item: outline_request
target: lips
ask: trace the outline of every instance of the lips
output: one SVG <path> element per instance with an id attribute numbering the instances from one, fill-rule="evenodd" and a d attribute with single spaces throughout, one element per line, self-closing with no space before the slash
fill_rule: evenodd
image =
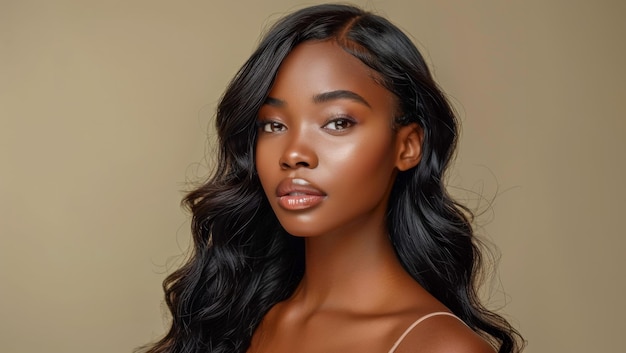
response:
<path id="1" fill-rule="evenodd" d="M 279 206 L 287 210 L 302 210 L 314 207 L 321 203 L 326 198 L 326 194 L 318 188 L 306 180 L 299 178 L 290 178 L 282 181 L 278 186 L 276 190 L 276 194 Z"/>

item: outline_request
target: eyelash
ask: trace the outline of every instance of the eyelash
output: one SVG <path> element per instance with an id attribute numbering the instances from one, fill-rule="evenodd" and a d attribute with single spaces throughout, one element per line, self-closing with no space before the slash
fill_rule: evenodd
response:
<path id="1" fill-rule="evenodd" d="M 355 119 L 352 118 L 348 116 L 338 116 L 333 118 L 328 121 L 321 127 L 325 129 L 338 132 L 341 132 L 354 126 L 356 123 Z M 342 123 L 348 125 L 341 128 L 336 128 L 336 124 L 338 123 Z M 335 124 L 335 128 L 329 128 L 328 126 L 332 124 Z"/>
<path id="2" fill-rule="evenodd" d="M 276 127 L 281 129 L 279 130 L 282 131 L 287 128 L 281 123 L 274 121 L 259 121 L 258 123 L 257 121 L 258 128 L 263 132 L 268 133 L 272 133 L 279 132 L 279 131 L 274 131 L 273 128 Z"/>
<path id="3" fill-rule="evenodd" d="M 356 124 L 356 120 L 351 117 L 347 116 L 336 116 L 326 121 L 322 126 L 323 129 L 330 131 L 333 133 L 340 133 L 352 127 Z M 286 129 L 286 126 L 280 122 L 268 120 L 262 120 L 257 122 L 258 129 L 265 133 L 275 133 L 283 131 Z M 342 127 L 337 127 L 338 122 L 345 126 Z M 334 128 L 328 127 L 334 125 Z"/>

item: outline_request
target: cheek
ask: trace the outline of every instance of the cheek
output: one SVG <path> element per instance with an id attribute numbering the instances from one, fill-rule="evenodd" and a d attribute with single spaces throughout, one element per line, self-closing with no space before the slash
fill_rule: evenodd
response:
<path id="1" fill-rule="evenodd" d="M 333 195 L 334 200 L 341 200 L 341 204 L 355 205 L 359 204 L 364 207 L 370 207 L 382 201 L 388 192 L 395 176 L 395 166 L 394 149 L 391 140 L 378 137 L 365 139 L 365 144 L 363 141 L 337 146 L 333 148 L 325 147 L 329 150 L 325 155 L 323 183 L 333 188 L 327 191 Z"/>
<path id="2" fill-rule="evenodd" d="M 332 165 L 332 169 L 341 170 L 353 175 L 367 178 L 379 175 L 384 175 L 393 168 L 395 163 L 394 152 L 391 139 L 378 136 L 366 135 L 357 140 L 348 142 L 334 146 L 324 153 L 328 165 Z"/>
<path id="3" fill-rule="evenodd" d="M 266 144 L 261 143 L 257 143 L 255 155 L 255 168 L 264 190 L 265 190 L 267 194 L 266 186 L 267 188 L 267 181 L 270 176 L 268 175 L 273 169 L 269 166 L 278 162 L 271 160 L 272 152 L 268 149 Z"/>
<path id="4" fill-rule="evenodd" d="M 270 139 L 257 142 L 256 146 L 255 163 L 255 169 L 265 196 L 276 213 L 276 207 L 278 207 L 276 203 L 276 189 L 278 185 L 287 175 L 280 165 L 280 159 L 283 147 L 280 141 Z"/>

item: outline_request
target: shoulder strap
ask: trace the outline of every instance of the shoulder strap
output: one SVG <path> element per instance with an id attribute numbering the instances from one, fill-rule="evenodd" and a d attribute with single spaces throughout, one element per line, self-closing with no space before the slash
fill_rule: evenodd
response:
<path id="1" fill-rule="evenodd" d="M 436 316 L 450 316 L 455 318 L 462 322 L 462 320 L 453 314 L 448 312 L 434 312 L 423 316 L 419 318 L 409 326 L 393 345 L 389 352 L 390 353 L 394 353 L 405 337 L 419 324 L 423 321 L 431 317 Z"/>

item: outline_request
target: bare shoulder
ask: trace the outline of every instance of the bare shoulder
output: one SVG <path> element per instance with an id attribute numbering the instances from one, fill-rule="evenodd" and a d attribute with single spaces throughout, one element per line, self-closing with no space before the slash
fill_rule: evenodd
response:
<path id="1" fill-rule="evenodd" d="M 495 353 L 494 348 L 483 338 L 455 317 L 442 315 L 438 315 L 429 318 L 423 321 L 407 334 L 394 353 Z"/>

